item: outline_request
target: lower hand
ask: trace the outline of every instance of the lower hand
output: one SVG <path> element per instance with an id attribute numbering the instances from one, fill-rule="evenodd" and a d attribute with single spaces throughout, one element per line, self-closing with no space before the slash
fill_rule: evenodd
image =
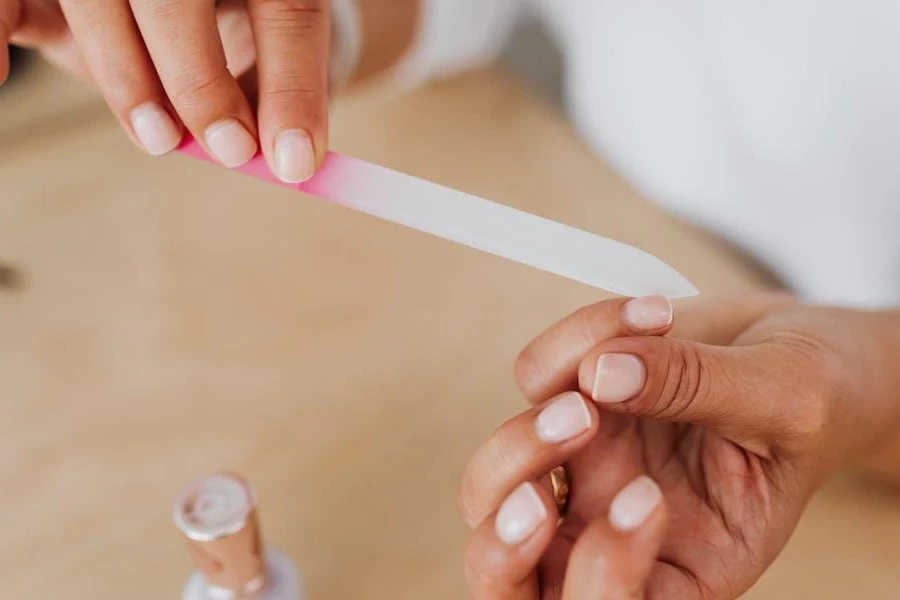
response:
<path id="1" fill-rule="evenodd" d="M 150 154 L 163 155 L 178 146 L 185 128 L 223 165 L 234 168 L 248 161 L 261 147 L 274 173 L 287 182 L 306 180 L 323 158 L 327 144 L 327 71 L 330 29 L 328 0 L 226 0 L 211 0 L 0 0 L 0 84 L 8 74 L 7 42 L 38 48 L 52 61 L 94 83 L 134 142 Z M 258 113 L 236 78 L 248 70 L 255 65 L 258 91 Z"/>
<path id="2" fill-rule="evenodd" d="M 660 298 L 607 301 L 582 310 L 545 332 L 520 355 L 516 371 L 519 386 L 535 407 L 505 423 L 475 454 L 464 478 L 460 499 L 462 514 L 475 531 L 467 553 L 467 572 L 474 597 L 495 600 L 532 600 L 540 598 L 734 598 L 750 588 L 787 542 L 812 492 L 844 461 L 869 454 L 887 436 L 898 433 L 900 410 L 892 381 L 900 340 L 897 314 L 862 313 L 807 307 L 783 296 L 766 295 L 696 303 L 679 309 L 674 325 L 668 303 Z M 559 464 L 567 467 L 571 490 L 568 512 L 560 525 L 544 476 Z"/>

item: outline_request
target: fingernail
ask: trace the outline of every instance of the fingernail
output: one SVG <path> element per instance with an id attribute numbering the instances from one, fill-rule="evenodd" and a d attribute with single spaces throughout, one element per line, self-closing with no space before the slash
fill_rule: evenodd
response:
<path id="1" fill-rule="evenodd" d="M 275 146 L 275 153 L 276 173 L 280 179 L 288 183 L 301 183 L 312 177 L 315 169 L 315 155 L 311 139 L 305 131 L 298 129 L 284 130 L 276 137 Z"/>
<path id="2" fill-rule="evenodd" d="M 131 125 L 136 136 L 147 152 L 155 156 L 165 155 L 175 149 L 181 140 L 182 134 L 178 127 L 167 111 L 160 104 L 153 102 L 148 102 L 133 109 L 130 115 Z"/>
<path id="3" fill-rule="evenodd" d="M 229 168 L 234 168 L 242 165 L 249 161 L 255 154 L 257 150 L 257 145 L 255 140 L 243 125 L 235 119 L 229 119 L 212 124 L 206 129 L 204 137 L 208 148 L 223 165 Z"/>
<path id="4" fill-rule="evenodd" d="M 604 354 L 599 357 L 596 368 L 595 377 L 592 389 L 592 397 L 596 402 L 611 404 L 625 402 L 638 394 L 644 386 L 646 375 L 646 370 L 644 364 L 638 357 L 628 354 Z"/>
<path id="5" fill-rule="evenodd" d="M 532 535 L 547 516 L 547 510 L 533 485 L 529 483 L 524 483 L 511 493 L 501 506 L 498 512 L 495 523 L 495 530 L 499 539 L 507 545 L 514 545 L 520 543 Z"/>
<path id="6" fill-rule="evenodd" d="M 609 520 L 614 529 L 624 532 L 631 532 L 640 527 L 653 512 L 661 501 L 662 494 L 657 484 L 650 478 L 646 476 L 640 476 L 622 489 L 612 501 L 609 512 Z"/>
<path id="7" fill-rule="evenodd" d="M 539 438 L 545 442 L 554 443 L 562 442 L 576 437 L 590 428 L 591 424 L 591 415 L 581 394 L 574 391 L 561 396 L 546 407 L 538 416 L 536 420 L 536 430 Z"/>
<path id="8" fill-rule="evenodd" d="M 673 309 L 670 301 L 665 296 L 647 296 L 632 300 L 624 306 L 624 317 L 627 323 L 635 329 L 651 331 L 663 328 L 671 324 L 673 319 Z"/>

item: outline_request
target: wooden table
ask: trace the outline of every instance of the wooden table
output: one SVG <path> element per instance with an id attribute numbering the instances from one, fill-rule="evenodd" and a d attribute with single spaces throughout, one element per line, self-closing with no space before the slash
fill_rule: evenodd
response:
<path id="1" fill-rule="evenodd" d="M 148 159 L 134 151 L 93 97 L 41 69 L 0 96 L 0 257 L 24 271 L 21 290 L 0 292 L 0 532 L 0 598 L 99 600 L 176 598 L 189 570 L 188 557 L 170 521 L 170 505 L 183 483 L 208 471 L 229 467 L 247 475 L 258 490 L 267 540 L 292 554 L 305 572 L 310 599 L 457 599 L 466 596 L 460 558 L 467 534 L 454 511 L 457 481 L 472 450 L 498 423 L 523 407 L 510 376 L 517 349 L 549 323 L 601 294 L 569 282 L 185 159 Z M 676 265 L 706 291 L 750 289 L 761 281 L 723 247 L 657 212 L 587 151 L 560 120 L 511 81 L 496 73 L 479 73 L 382 105 L 364 97 L 347 99 L 335 110 L 335 148 L 642 246 Z M 900 497 L 846 477 L 819 495 L 783 557 L 750 598 L 895 598 L 900 587 Z"/>

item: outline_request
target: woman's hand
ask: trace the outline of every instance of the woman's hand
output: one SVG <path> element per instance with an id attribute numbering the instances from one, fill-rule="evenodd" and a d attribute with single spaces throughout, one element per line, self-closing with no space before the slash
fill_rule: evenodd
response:
<path id="1" fill-rule="evenodd" d="M 52 61 L 94 82 L 127 132 L 139 146 L 154 156 L 167 153 L 178 145 L 185 127 L 225 166 L 236 167 L 250 160 L 260 146 L 274 172 L 285 181 L 298 182 L 309 178 L 324 155 L 327 144 L 327 69 L 330 47 L 329 0 L 225 0 L 218 3 L 213 0 L 0 0 L 0 84 L 8 74 L 7 42 L 38 48 Z M 235 78 L 255 63 L 258 91 L 258 112 Z"/>
<path id="2" fill-rule="evenodd" d="M 848 459 L 869 456 L 899 432 L 896 364 L 900 357 L 900 324 L 897 313 L 865 313 L 806 307 L 787 297 L 769 295 L 694 303 L 679 310 L 673 330 L 671 309 L 664 299 L 612 300 L 583 309 L 540 336 L 521 354 L 516 371 L 519 385 L 535 407 L 503 425 L 471 460 L 459 500 L 465 520 L 476 529 L 467 554 L 467 571 L 475 597 L 495 599 L 580 598 L 734 598 L 749 588 L 783 548 L 810 496 L 827 476 Z M 565 463 L 572 486 L 568 513 L 560 526 L 545 482 L 545 473 Z M 655 554 L 645 569 L 641 560 L 630 561 L 631 552 Z"/>

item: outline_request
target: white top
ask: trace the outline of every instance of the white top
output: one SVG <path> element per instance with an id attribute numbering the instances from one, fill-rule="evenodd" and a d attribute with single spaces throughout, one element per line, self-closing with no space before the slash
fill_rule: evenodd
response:
<path id="1" fill-rule="evenodd" d="M 900 4 L 893 0 L 762 0 L 743 2 L 716 0 L 628 0 L 534 0 L 536 11 L 556 35 L 567 60 L 567 96 L 573 118 L 584 138 L 647 195 L 662 206 L 719 233 L 762 260 L 799 292 L 810 299 L 856 306 L 900 305 L 900 52 Z M 444 75 L 494 58 L 528 0 L 426 0 L 420 39 L 401 71 L 407 85 L 431 76 Z"/>

